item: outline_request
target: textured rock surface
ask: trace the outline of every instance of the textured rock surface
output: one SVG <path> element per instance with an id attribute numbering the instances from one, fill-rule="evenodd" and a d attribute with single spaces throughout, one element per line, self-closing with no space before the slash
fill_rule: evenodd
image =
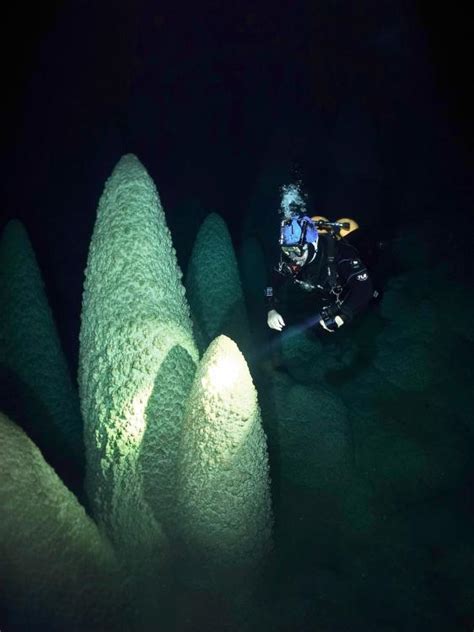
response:
<path id="1" fill-rule="evenodd" d="M 237 262 L 229 232 L 223 219 L 217 213 L 210 213 L 205 220 L 198 231 L 186 274 L 186 290 L 194 322 L 196 335 L 200 350 L 204 351 L 212 340 L 218 335 L 225 334 L 232 338 L 245 353 L 249 347 L 249 325 Z"/>
<path id="2" fill-rule="evenodd" d="M 386 397 L 373 403 L 373 415 L 353 415 L 353 429 L 356 440 L 356 453 L 357 469 L 370 483 L 380 503 L 385 506 L 402 507 L 431 498 L 442 493 L 454 492 L 464 481 L 471 466 L 471 445 L 468 430 L 454 418 L 421 396 L 416 396 L 400 398 L 399 392 Z"/>
<path id="3" fill-rule="evenodd" d="M 81 475 L 83 454 L 82 423 L 77 392 L 73 385 L 47 298 L 37 261 L 24 227 L 19 221 L 13 220 L 5 227 L 0 244 L 0 375 L 5 386 L 1 396 L 3 409 L 13 415 L 38 445 L 53 465 L 64 475 L 66 468 L 71 472 L 71 458 L 76 464 L 76 476 Z"/>
<path id="4" fill-rule="evenodd" d="M 440 324 L 434 302 L 424 297 L 423 288 L 418 286 L 418 281 L 405 276 L 399 276 L 391 281 L 380 305 L 380 312 L 386 323 L 384 330 L 377 338 L 374 365 L 390 383 L 406 391 L 421 391 L 431 386 L 440 379 L 443 357 L 443 348 L 447 345 L 446 340 L 437 341 Z"/>
<path id="5" fill-rule="evenodd" d="M 293 335 L 290 329 L 284 329 L 281 339 L 281 357 L 284 365 L 289 374 L 299 383 L 312 385 L 323 382 L 328 372 L 345 369 L 355 362 L 357 348 L 353 340 L 349 337 L 345 337 L 343 341 L 339 338 L 334 341 L 327 339 L 318 339 L 315 335 L 300 333 Z"/>
<path id="6" fill-rule="evenodd" d="M 271 432 L 278 437 L 280 456 L 281 477 L 301 485 L 317 489 L 331 487 L 344 477 L 351 465 L 352 459 L 352 446 L 346 408 L 338 398 L 323 388 L 297 384 L 286 376 L 276 374 L 272 384 L 272 395 L 274 399 L 276 419 L 271 421 L 278 426 Z"/>
<path id="7" fill-rule="evenodd" d="M 386 378 L 392 384 L 406 391 L 422 391 L 431 385 L 433 380 L 440 377 L 436 370 L 438 366 L 436 359 L 427 345 L 402 337 L 397 343 L 390 343 L 386 340 L 379 341 L 378 348 L 378 354 L 375 360 L 374 365 Z"/>
<path id="8" fill-rule="evenodd" d="M 257 395 L 246 362 L 234 342 L 225 336 L 219 336 L 209 346 L 199 366 L 188 403 L 180 454 L 179 479 L 179 502 L 178 507 L 180 532 L 190 558 L 198 560 L 206 567 L 232 572 L 258 565 L 269 549 L 272 525 L 268 462 L 265 433 L 262 428 Z"/>
<path id="9" fill-rule="evenodd" d="M 137 563 L 144 558 L 154 564 L 159 563 L 162 538 L 158 522 L 168 525 L 172 520 L 175 488 L 176 458 L 183 408 L 198 358 L 192 335 L 192 326 L 174 250 L 162 207 L 153 181 L 135 155 L 126 155 L 119 162 L 107 182 L 99 204 L 87 265 L 81 325 L 79 378 L 87 454 L 87 488 L 96 516 L 117 544 Z"/>
<path id="10" fill-rule="evenodd" d="M 117 562 L 111 548 L 75 497 L 63 484 L 36 447 L 20 429 L 0 412 L 0 506 L 1 510 L 0 531 L 0 597 L 12 629 L 63 631 L 130 629 L 127 624 L 126 599 Z"/>

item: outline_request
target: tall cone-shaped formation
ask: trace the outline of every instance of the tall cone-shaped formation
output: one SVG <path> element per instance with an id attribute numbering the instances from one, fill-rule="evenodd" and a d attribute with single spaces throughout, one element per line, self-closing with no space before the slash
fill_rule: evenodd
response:
<path id="1" fill-rule="evenodd" d="M 106 184 L 99 205 L 87 263 L 80 340 L 80 392 L 84 420 L 87 461 L 87 488 L 95 514 L 115 542 L 137 562 L 145 556 L 151 562 L 162 545 L 160 523 L 167 525 L 173 512 L 175 489 L 176 460 L 183 410 L 198 358 L 192 335 L 192 326 L 171 237 L 154 183 L 135 155 L 126 155 L 120 160 Z"/>
<path id="2" fill-rule="evenodd" d="M 23 426 L 62 477 L 72 473 L 77 483 L 77 476 L 82 476 L 83 443 L 82 436 L 82 425 L 77 392 L 73 384 L 45 292 L 43 282 L 36 258 L 23 225 L 18 220 L 11 220 L 5 228 L 0 243 L 0 375 L 3 385 L 0 405 Z"/>
<path id="3" fill-rule="evenodd" d="M 247 352 L 249 345 L 249 325 L 236 257 L 227 227 L 221 216 L 216 213 L 211 213 L 206 218 L 198 231 L 186 274 L 186 289 L 193 317 L 196 336 L 200 351 L 204 351 L 212 340 L 217 336 L 223 334 L 227 335 L 237 342 L 240 348 Z"/>
<path id="4" fill-rule="evenodd" d="M 196 568 L 217 570 L 216 577 L 240 574 L 260 563 L 270 547 L 272 522 L 266 438 L 262 427 L 257 395 L 245 360 L 235 343 L 226 336 L 219 336 L 211 344 L 205 353 L 198 369 L 188 401 L 180 452 L 179 467 L 178 522 L 180 535 L 188 558 Z"/>
<path id="5" fill-rule="evenodd" d="M 85 630 L 128 629 L 126 622 L 125 600 L 119 568 L 112 549 L 72 493 L 67 489 L 30 439 L 9 419 L 0 412 L 0 505 L 2 512 L 0 523 L 0 566 L 2 611 L 12 630 Z"/>

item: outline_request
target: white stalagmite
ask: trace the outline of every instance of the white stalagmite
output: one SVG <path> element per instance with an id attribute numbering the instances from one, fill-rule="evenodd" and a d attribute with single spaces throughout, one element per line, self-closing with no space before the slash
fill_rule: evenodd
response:
<path id="1" fill-rule="evenodd" d="M 124 155 L 107 181 L 100 201 L 88 258 L 84 291 L 80 343 L 80 366 L 79 375 L 81 402 L 84 420 L 87 463 L 87 489 L 96 517 L 122 551 L 143 571 L 147 563 L 156 564 L 163 547 L 161 524 L 167 527 L 172 521 L 175 491 L 176 459 L 184 406 L 198 358 L 192 335 L 192 325 L 174 249 L 157 191 L 147 171 L 134 155 Z"/>
<path id="2" fill-rule="evenodd" d="M 26 231 L 20 221 L 12 220 L 5 227 L 0 242 L 0 363 L 3 383 L 9 392 L 2 393 L 2 407 L 25 427 L 58 471 L 71 470 L 71 458 L 80 468 L 83 456 L 82 424 L 77 393 L 72 381 L 51 310 L 48 303 L 40 270 Z M 8 395 L 11 399 L 7 405 L 5 400 Z"/>
<path id="3" fill-rule="evenodd" d="M 128 630 L 125 598 L 119 566 L 111 548 L 75 497 L 64 485 L 33 443 L 10 419 L 0 412 L 0 578 L 0 596 L 4 612 L 13 629 L 51 630 L 51 632 L 88 630 L 97 632 L 112 629 Z"/>
<path id="4" fill-rule="evenodd" d="M 196 237 L 188 267 L 185 281 L 187 294 L 193 317 L 196 336 L 201 352 L 205 350 L 211 341 L 217 336 L 223 334 L 227 335 L 237 342 L 240 349 L 247 353 L 250 346 L 250 337 L 248 319 L 237 261 L 229 231 L 222 217 L 216 213 L 210 213 L 203 222 Z"/>
<path id="5" fill-rule="evenodd" d="M 216 581 L 229 576 L 245 576 L 249 569 L 257 567 L 270 549 L 272 521 L 269 472 L 266 439 L 262 426 L 257 394 L 245 359 L 234 342 L 226 336 L 219 336 L 211 344 L 204 355 L 197 371 L 187 406 L 179 460 L 178 526 L 188 560 L 206 576 L 207 570 L 217 570 Z"/>

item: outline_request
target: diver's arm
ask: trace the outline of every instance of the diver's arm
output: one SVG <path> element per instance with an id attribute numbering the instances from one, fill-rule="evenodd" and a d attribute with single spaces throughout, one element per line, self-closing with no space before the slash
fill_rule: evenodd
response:
<path id="1" fill-rule="evenodd" d="M 363 278 L 356 279 L 355 281 L 350 280 L 346 286 L 346 290 L 344 298 L 341 303 L 336 302 L 323 308 L 319 325 L 324 329 L 332 333 L 348 322 L 352 321 L 355 315 L 361 312 L 365 309 L 373 295 L 373 287 L 368 273 L 362 272 Z"/>
<path id="2" fill-rule="evenodd" d="M 267 310 L 267 325 L 272 329 L 279 331 L 286 325 L 282 316 L 279 312 L 279 293 L 282 286 L 286 281 L 285 277 L 276 269 L 272 270 L 271 284 L 265 288 L 265 302 Z"/>
<path id="3" fill-rule="evenodd" d="M 270 328 L 279 331 L 281 331 L 286 324 L 282 316 L 279 312 L 272 308 L 267 315 L 267 323 Z"/>
<path id="4" fill-rule="evenodd" d="M 345 322 L 349 322 L 358 314 L 365 310 L 373 296 L 374 289 L 371 277 L 363 264 L 359 259 L 360 264 L 357 268 L 352 270 L 348 275 L 345 283 L 343 300 L 339 307 L 340 314 Z"/>
<path id="5" fill-rule="evenodd" d="M 287 282 L 287 278 L 279 272 L 278 268 L 273 268 L 271 274 L 271 284 L 265 288 L 265 303 L 268 311 L 272 309 L 278 309 L 279 299 L 282 287 Z"/>
<path id="6" fill-rule="evenodd" d="M 368 269 L 361 259 L 357 250 L 353 245 L 342 240 L 338 242 L 336 262 L 339 282 L 342 287 L 342 292 L 339 303 L 339 313 L 345 322 L 351 321 L 355 316 L 364 311 L 373 297 L 374 287 Z"/>

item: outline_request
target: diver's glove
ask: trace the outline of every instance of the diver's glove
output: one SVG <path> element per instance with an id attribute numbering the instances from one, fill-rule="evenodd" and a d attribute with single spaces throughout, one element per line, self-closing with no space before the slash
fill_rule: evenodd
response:
<path id="1" fill-rule="evenodd" d="M 270 328 L 276 330 L 281 331 L 285 324 L 283 317 L 275 310 L 273 309 L 268 312 L 267 317 L 267 323 Z"/>
<path id="2" fill-rule="evenodd" d="M 333 333 L 343 325 L 345 321 L 338 312 L 339 312 L 338 306 L 327 306 L 322 309 L 321 314 L 321 318 L 319 321 L 319 325 L 328 332 Z"/>

